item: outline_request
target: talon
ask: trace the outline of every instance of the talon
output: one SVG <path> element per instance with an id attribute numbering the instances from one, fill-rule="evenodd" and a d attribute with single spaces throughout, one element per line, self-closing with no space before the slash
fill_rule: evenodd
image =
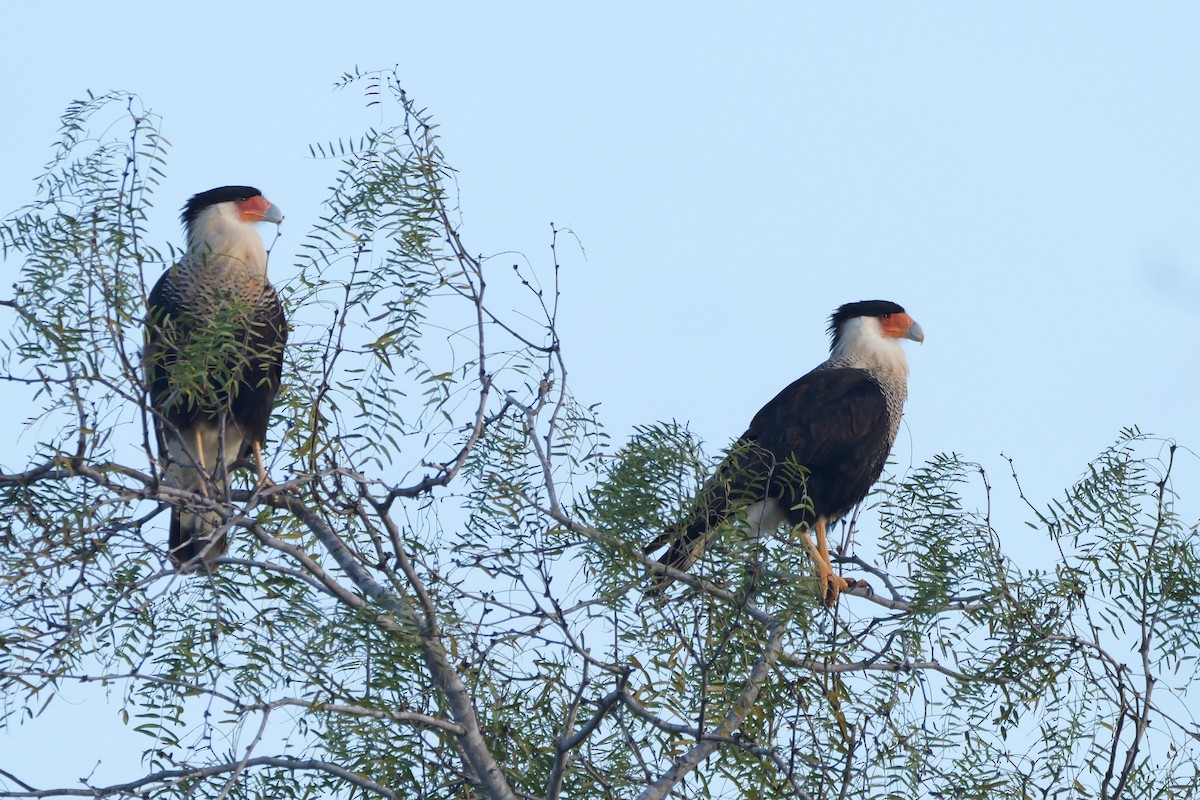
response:
<path id="1" fill-rule="evenodd" d="M 832 607 L 837 604 L 841 592 L 851 587 L 853 583 L 831 571 L 821 577 L 825 586 L 825 590 L 823 600 L 823 604 L 827 607 Z"/>
<path id="2" fill-rule="evenodd" d="M 870 594 L 874 594 L 867 581 L 835 575 L 831 575 L 827 582 L 826 593 L 823 602 L 828 607 L 835 605 L 841 593 L 853 589 L 864 589 Z"/>

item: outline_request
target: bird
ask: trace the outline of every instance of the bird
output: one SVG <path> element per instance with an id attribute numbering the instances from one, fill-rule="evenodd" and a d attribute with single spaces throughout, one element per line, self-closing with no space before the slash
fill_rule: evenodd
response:
<path id="1" fill-rule="evenodd" d="M 144 370 L 165 484 L 212 499 L 227 498 L 230 473 L 237 463 L 252 456 L 260 485 L 268 482 L 261 452 L 271 412 L 281 382 L 287 323 L 277 292 L 268 279 L 266 250 L 255 223 L 282 223 L 283 213 L 255 187 L 223 186 L 191 196 L 180 214 L 188 242 L 185 254 L 162 275 L 148 295 L 145 322 Z M 222 515 L 206 504 L 171 504 L 168 553 L 178 572 L 210 569 L 228 546 Z"/>
<path id="2" fill-rule="evenodd" d="M 899 304 L 883 300 L 868 300 L 843 304 L 830 317 L 831 350 L 828 359 L 781 391 L 755 414 L 746 432 L 736 441 L 711 477 L 704 483 L 693 508 L 644 548 L 647 557 L 665 547 L 667 552 L 655 563 L 681 571 L 688 570 L 720 532 L 732 524 L 740 525 L 755 539 L 771 534 L 783 523 L 796 527 L 815 564 L 821 598 L 826 606 L 836 605 L 840 592 L 856 584 L 834 573 L 829 555 L 826 530 L 864 499 L 881 474 L 897 434 L 907 394 L 908 361 L 900 340 L 924 341 L 924 332 Z M 660 595 L 674 579 L 652 564 L 652 595 Z"/>

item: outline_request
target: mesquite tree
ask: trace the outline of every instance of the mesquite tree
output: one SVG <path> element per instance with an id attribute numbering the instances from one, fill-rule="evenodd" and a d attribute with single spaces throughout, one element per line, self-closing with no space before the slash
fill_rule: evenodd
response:
<path id="1" fill-rule="evenodd" d="M 0 459 L 0 686 L 0 724 L 18 738 L 64 688 L 99 680 L 147 742 L 122 782 L 33 785 L 0 752 L 0 797 L 793 797 L 1191 797 L 1199 793 L 1200 730 L 1185 703 L 1200 651 L 1200 534 L 1176 506 L 1176 447 L 1127 430 L 1056 503 L 1023 511 L 1059 555 L 1039 570 L 1006 555 L 987 474 L 958 456 L 942 456 L 877 490 L 865 540 L 880 543 L 878 559 L 852 546 L 857 517 L 841 527 L 843 569 L 869 579 L 830 611 L 820 605 L 807 555 L 788 532 L 757 542 L 729 530 L 663 598 L 650 598 L 643 545 L 686 508 L 715 460 L 683 425 L 649 422 L 612 447 L 589 406 L 568 391 L 565 344 L 559 339 L 556 232 L 540 269 L 474 256 L 457 222 L 453 183 L 432 123 L 387 73 L 345 75 L 391 123 L 311 150 L 335 171 L 323 213 L 300 245 L 291 275 L 272 268 L 293 324 L 266 460 L 268 483 L 243 468 L 227 497 L 199 496 L 164 483 L 140 364 L 146 289 L 177 254 L 147 231 L 146 210 L 158 193 L 168 149 L 137 97 L 112 93 L 72 104 L 35 200 L 3 221 L 0 240 L 13 280 L 3 358 L 5 385 L 31 409 L 20 446 Z M 167 509 L 193 503 L 220 513 L 233 544 L 211 572 L 178 576 L 165 554 Z M 1023 499 L 1015 472 L 1004 480 Z"/>

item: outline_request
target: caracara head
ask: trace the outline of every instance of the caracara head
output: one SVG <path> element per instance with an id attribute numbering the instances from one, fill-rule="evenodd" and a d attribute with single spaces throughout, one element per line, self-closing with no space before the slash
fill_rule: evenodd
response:
<path id="1" fill-rule="evenodd" d="M 196 194 L 189 199 L 182 210 L 181 219 L 186 229 L 189 245 L 193 250 L 207 245 L 216 251 L 218 242 L 237 235 L 238 228 L 252 230 L 251 224 L 259 222 L 282 223 L 283 215 L 279 208 L 265 198 L 257 188 L 246 186 L 224 186 Z"/>
<path id="2" fill-rule="evenodd" d="M 829 332 L 832 338 L 831 359 L 843 360 L 865 368 L 880 367 L 907 375 L 907 362 L 899 343 L 903 338 L 923 343 L 924 337 L 922 328 L 897 303 L 881 300 L 869 300 L 844 304 L 836 310 L 830 319 Z"/>

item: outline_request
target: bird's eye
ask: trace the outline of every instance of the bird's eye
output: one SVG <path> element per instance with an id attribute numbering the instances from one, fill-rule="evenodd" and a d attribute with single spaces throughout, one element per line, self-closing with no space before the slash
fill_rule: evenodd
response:
<path id="1" fill-rule="evenodd" d="M 881 315 L 880 319 L 885 321 L 889 319 L 893 315 L 889 313 L 884 313 L 886 314 Z"/>

